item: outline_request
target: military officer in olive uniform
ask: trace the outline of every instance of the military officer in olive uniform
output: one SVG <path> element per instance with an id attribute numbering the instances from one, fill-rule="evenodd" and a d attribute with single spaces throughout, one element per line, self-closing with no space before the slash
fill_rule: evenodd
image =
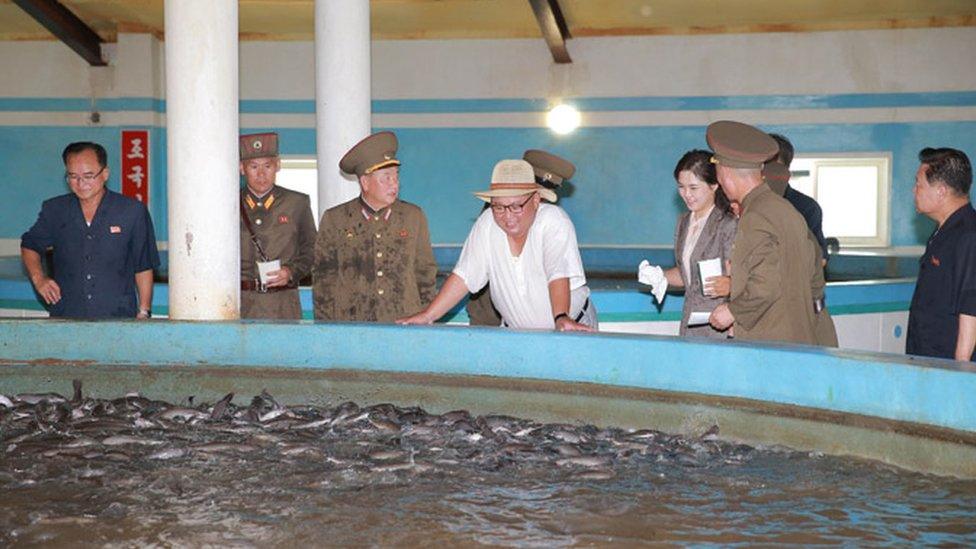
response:
<path id="1" fill-rule="evenodd" d="M 823 308 L 816 316 L 816 341 L 818 345 L 829 347 L 838 347 L 838 340 L 835 326 L 825 301 L 825 278 L 823 268 L 825 261 L 819 255 L 812 288 L 814 300 L 823 303 Z M 764 165 L 762 173 L 764 181 L 776 194 L 783 196 L 786 191 L 791 174 L 789 168 L 774 158 Z M 809 228 L 808 238 L 813 240 L 818 249 L 822 249 L 813 228 L 805 216 Z"/>
<path id="2" fill-rule="evenodd" d="M 315 234 L 314 218 L 308 195 L 276 186 L 276 177 L 280 167 L 277 133 L 265 133 L 240 136 L 241 173 L 247 183 L 241 191 L 241 319 L 302 319 L 298 288 L 299 281 L 311 272 Z M 280 262 L 280 268 L 267 272 L 265 280 L 261 280 L 258 262 Z"/>
<path id="3" fill-rule="evenodd" d="M 563 181 L 571 178 L 575 172 L 575 166 L 569 161 L 550 153 L 540 150 L 531 149 L 524 152 L 523 159 L 531 165 L 534 171 L 536 182 L 541 185 L 558 193 Z M 469 318 L 469 325 L 501 326 L 501 316 L 492 304 L 488 284 L 477 293 L 469 294 L 466 308 Z M 490 205 L 486 204 L 485 209 Z"/>
<path id="4" fill-rule="evenodd" d="M 814 288 L 820 266 L 819 252 L 803 218 L 786 200 L 772 191 L 762 178 L 763 163 L 778 152 L 777 143 L 769 135 L 749 125 L 730 121 L 721 121 L 709 125 L 705 137 L 714 154 L 713 160 L 717 165 L 718 180 L 727 196 L 741 205 L 742 211 L 733 245 L 731 261 L 731 290 L 729 302 L 718 306 L 710 315 L 710 322 L 716 329 L 723 330 L 733 326 L 735 338 L 745 340 L 774 340 L 808 344 L 817 344 L 816 315 L 822 310 L 823 302 L 814 300 Z"/>
<path id="5" fill-rule="evenodd" d="M 396 157 L 398 141 L 392 132 L 380 132 L 366 138 L 356 145 L 340 160 L 339 167 L 343 172 L 357 175 L 362 192 L 359 197 L 329 209 L 322 216 L 315 246 L 313 281 L 314 315 L 317 320 L 341 320 L 389 322 L 426 307 L 435 295 L 435 281 L 437 270 L 430 241 L 427 219 L 419 207 L 398 199 L 400 162 Z"/>

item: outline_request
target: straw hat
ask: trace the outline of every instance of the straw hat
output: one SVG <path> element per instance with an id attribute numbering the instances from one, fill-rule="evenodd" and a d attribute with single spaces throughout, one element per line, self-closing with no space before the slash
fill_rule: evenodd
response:
<path id="1" fill-rule="evenodd" d="M 509 197 L 526 195 L 535 192 L 539 192 L 541 198 L 554 203 L 557 199 L 555 192 L 537 183 L 532 166 L 527 161 L 519 159 L 500 160 L 493 169 L 490 188 L 488 191 L 474 192 L 475 196 L 488 203 L 494 197 Z"/>

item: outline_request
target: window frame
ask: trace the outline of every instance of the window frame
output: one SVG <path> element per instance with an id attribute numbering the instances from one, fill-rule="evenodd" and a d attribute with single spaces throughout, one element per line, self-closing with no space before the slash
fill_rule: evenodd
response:
<path id="1" fill-rule="evenodd" d="M 796 154 L 793 161 L 800 160 L 814 163 L 809 173 L 812 183 L 813 198 L 820 204 L 819 189 L 819 168 L 824 167 L 873 167 L 877 169 L 878 178 L 876 183 L 877 201 L 875 208 L 876 218 L 875 237 L 829 235 L 825 233 L 824 236 L 837 238 L 842 247 L 890 247 L 890 215 L 891 175 L 893 154 L 889 151 L 874 151 L 870 152 L 821 153 Z M 791 179 L 796 176 L 791 173 Z"/>
<path id="2" fill-rule="evenodd" d="M 316 172 L 316 180 L 317 178 L 317 160 L 316 156 L 298 155 L 279 156 L 281 170 L 311 170 Z M 318 195 L 318 190 L 316 186 L 314 195 L 310 193 L 309 194 L 313 216 L 317 227 L 319 222 L 317 210 L 320 199 Z M 291 188 L 284 185 L 280 185 L 284 188 Z M 305 189 L 301 189 L 300 192 L 305 192 Z"/>

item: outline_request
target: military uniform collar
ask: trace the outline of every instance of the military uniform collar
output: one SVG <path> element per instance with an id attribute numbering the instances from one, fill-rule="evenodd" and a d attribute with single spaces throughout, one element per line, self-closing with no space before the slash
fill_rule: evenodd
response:
<path id="1" fill-rule="evenodd" d="M 393 205 L 396 204 L 396 201 L 391 205 L 375 211 L 363 198 L 360 194 L 359 201 L 362 215 L 367 220 L 371 219 L 376 220 L 382 219 L 385 221 L 389 220 L 392 213 Z"/>
<path id="2" fill-rule="evenodd" d="M 755 201 L 758 197 L 767 193 L 772 193 L 772 191 L 768 185 L 764 182 L 751 190 L 741 201 L 742 211 L 744 213 L 750 204 Z"/>
<path id="3" fill-rule="evenodd" d="M 279 190 L 277 186 L 273 186 L 271 190 L 262 197 L 258 197 L 253 193 L 249 187 L 245 186 L 243 190 L 244 196 L 244 201 L 251 211 L 257 208 L 263 208 L 267 210 L 270 210 L 273 204 L 278 200 L 279 194 Z"/>

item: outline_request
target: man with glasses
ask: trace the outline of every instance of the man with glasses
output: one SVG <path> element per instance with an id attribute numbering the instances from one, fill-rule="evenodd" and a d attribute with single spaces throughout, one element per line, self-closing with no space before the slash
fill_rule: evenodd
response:
<path id="1" fill-rule="evenodd" d="M 89 141 L 68 144 L 61 155 L 66 168 L 65 180 L 72 192 L 44 201 L 36 223 L 21 237 L 21 257 L 33 286 L 47 306 L 52 317 L 81 318 L 150 318 L 154 270 L 160 264 L 153 225 L 146 207 L 140 202 L 105 188 L 109 175 L 106 150 L 100 145 Z M 43 271 L 41 256 L 53 248 L 53 278 Z"/>
<path id="2" fill-rule="evenodd" d="M 421 312 L 398 321 L 403 324 L 431 324 L 446 313 L 470 292 L 476 292 L 489 283 L 491 298 L 506 327 L 525 329 L 555 329 L 561 331 L 594 331 L 598 326 L 596 311 L 591 302 L 573 225 L 566 213 L 560 207 L 542 201 L 555 202 L 555 193 L 537 182 L 531 165 L 524 160 L 502 160 L 494 167 L 490 190 L 474 194 L 490 204 L 490 208 L 479 216 L 468 236 L 458 262 L 433 302 Z"/>
<path id="3" fill-rule="evenodd" d="M 567 160 L 546 151 L 531 149 L 523 153 L 523 160 L 527 161 L 533 168 L 536 182 L 558 194 L 564 181 L 569 180 L 575 172 L 575 166 Z M 466 307 L 470 325 L 500 326 L 501 318 L 490 297 L 490 286 L 486 285 L 480 292 L 469 295 Z M 490 206 L 486 202 L 485 209 Z"/>

